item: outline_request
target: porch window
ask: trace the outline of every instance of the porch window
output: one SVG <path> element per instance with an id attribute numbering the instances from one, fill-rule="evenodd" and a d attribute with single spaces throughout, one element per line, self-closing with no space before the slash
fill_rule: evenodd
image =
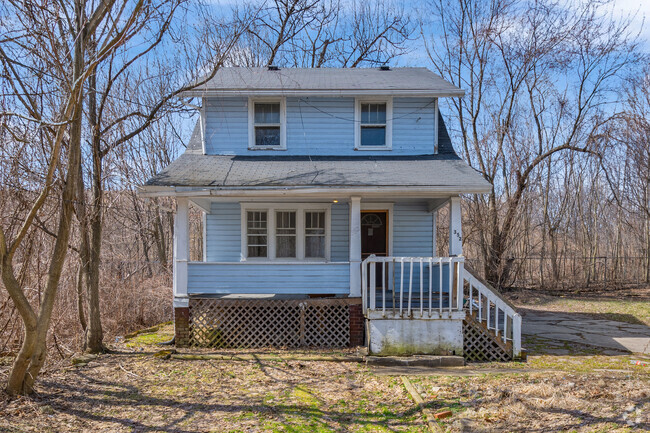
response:
<path id="1" fill-rule="evenodd" d="M 305 214 L 305 257 L 312 258 L 325 258 L 325 212 L 319 212 L 307 211 Z"/>
<path id="2" fill-rule="evenodd" d="M 281 258 L 296 258 L 296 211 L 276 211 L 276 257 Z"/>
<path id="3" fill-rule="evenodd" d="M 241 252 L 242 260 L 248 260 L 261 259 L 283 261 L 325 261 L 330 259 L 331 237 L 330 204 L 304 203 L 241 203 Z"/>
<path id="4" fill-rule="evenodd" d="M 254 150 L 280 150 L 285 149 L 285 118 L 284 99 L 266 100 L 268 99 L 256 100 L 251 99 L 249 102 L 249 149 Z"/>
<path id="5" fill-rule="evenodd" d="M 247 235 L 248 257 L 268 257 L 268 215 L 266 211 L 247 211 Z"/>
<path id="6" fill-rule="evenodd" d="M 378 101 L 368 101 L 356 100 L 356 106 L 355 115 L 357 126 L 355 141 L 355 150 L 390 150 L 391 144 L 392 118 L 392 103 L 390 100 Z"/>

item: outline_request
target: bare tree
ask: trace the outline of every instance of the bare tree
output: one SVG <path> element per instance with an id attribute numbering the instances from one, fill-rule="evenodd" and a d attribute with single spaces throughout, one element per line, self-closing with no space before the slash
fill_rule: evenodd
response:
<path id="1" fill-rule="evenodd" d="M 81 239 L 80 254 L 88 302 L 88 325 L 85 330 L 84 349 L 94 354 L 104 350 L 100 311 L 99 277 L 101 256 L 105 175 L 104 171 L 106 158 L 119 147 L 131 142 L 157 120 L 184 108 L 178 97 L 181 93 L 204 83 L 213 77 L 250 20 L 246 13 L 237 23 L 225 23 L 223 18 L 216 17 L 205 5 L 197 4 L 194 12 L 202 17 L 202 24 L 199 30 L 189 31 L 186 20 L 175 20 L 177 11 L 181 5 L 189 7 L 183 0 L 171 0 L 157 3 L 155 8 L 150 8 L 139 22 L 139 39 L 131 44 L 127 43 L 99 65 L 98 70 L 89 76 L 87 98 L 88 126 L 87 137 L 92 164 L 88 167 L 91 188 L 87 204 L 84 198 L 82 177 L 79 184 L 80 198 L 77 212 L 81 226 Z M 188 34 L 181 44 L 175 43 L 170 34 Z M 175 52 L 173 59 L 164 58 L 163 51 Z"/>
<path id="2" fill-rule="evenodd" d="M 364 65 L 383 64 L 407 52 L 407 43 L 414 29 L 406 10 L 388 0 L 373 1 L 361 0 L 343 4 L 338 0 L 275 0 L 259 6 L 259 13 L 252 23 L 234 55 L 230 59 L 232 64 L 243 66 L 259 66 L 273 64 L 297 67 L 321 67 L 325 66 L 356 67 Z"/>
<path id="3" fill-rule="evenodd" d="M 24 327 L 24 337 L 21 349 L 14 361 L 7 385 L 7 392 L 12 395 L 30 393 L 46 358 L 46 339 L 61 274 L 68 248 L 81 156 L 82 105 L 84 83 L 100 62 L 110 55 L 131 33 L 143 7 L 143 2 L 126 3 L 104 2 L 95 7 L 78 0 L 66 7 L 48 2 L 8 2 L 4 4 L 3 16 L 14 17 L 2 23 L 4 37 L 0 45 L 0 58 L 4 67 L 3 76 L 13 92 L 14 111 L 6 111 L 2 115 L 27 120 L 36 131 L 43 129 L 43 133 L 21 141 L 15 151 L 28 151 L 33 145 L 31 140 L 42 139 L 47 150 L 43 174 L 29 187 L 38 193 L 31 206 L 20 218 L 20 225 L 8 224 L 0 227 L 0 256 L 3 283 L 20 314 Z M 47 283 L 36 310 L 29 302 L 15 272 L 14 259 L 23 242 L 38 220 L 38 213 L 52 193 L 58 172 L 63 183 L 58 226 L 56 230 L 56 238 L 49 261 Z M 109 33 L 90 58 L 86 58 L 86 51 L 91 37 L 100 27 L 114 7 L 120 10 L 120 20 L 112 23 Z M 48 92 L 54 92 L 47 106 L 42 105 L 41 97 Z M 49 80 L 39 81 L 38 76 L 47 76 Z"/>
<path id="4" fill-rule="evenodd" d="M 625 71 L 637 63 L 636 46 L 625 22 L 614 22 L 599 12 L 600 2 L 586 2 L 567 9 L 554 2 L 495 0 L 484 2 L 469 0 L 440 0 L 431 4 L 441 36 L 432 38 L 427 47 L 432 64 L 439 74 L 468 92 L 465 98 L 451 102 L 460 130 L 461 154 L 495 186 L 487 198 L 476 198 L 471 208 L 484 228 L 480 240 L 481 251 L 486 258 L 484 269 L 487 278 L 497 286 L 510 282 L 512 261 L 508 257 L 513 251 L 517 226 L 521 221 L 523 204 L 533 181 L 540 176 L 545 164 L 563 152 L 585 153 L 601 159 L 607 145 L 607 127 L 618 115 L 613 109 L 612 96 Z"/>
<path id="5" fill-rule="evenodd" d="M 625 146 L 625 166 L 630 168 L 626 171 L 627 182 L 624 190 L 631 206 L 623 208 L 640 222 L 640 238 L 642 242 L 641 252 L 644 258 L 645 282 L 650 282 L 650 67 L 646 66 L 641 74 L 629 81 L 626 87 L 626 104 L 627 108 L 621 124 L 621 139 Z"/>

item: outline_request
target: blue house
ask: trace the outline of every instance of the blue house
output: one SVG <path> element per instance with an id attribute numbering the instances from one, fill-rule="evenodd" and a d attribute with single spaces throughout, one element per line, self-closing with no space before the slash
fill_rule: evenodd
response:
<path id="1" fill-rule="evenodd" d="M 373 354 L 457 354 L 472 359 L 508 359 L 519 356 L 521 317 L 499 293 L 466 269 L 462 250 L 461 195 L 488 193 L 492 186 L 455 154 L 439 108 L 439 98 L 462 97 L 464 92 L 425 68 L 328 69 L 240 68 L 221 68 L 213 79 L 185 95 L 202 98 L 200 117 L 185 153 L 141 187 L 143 196 L 172 196 L 176 201 L 174 236 L 174 302 L 177 345 L 207 345 L 220 347 L 297 346 L 337 347 L 367 344 Z M 203 211 L 203 261 L 189 261 L 188 205 L 192 204 Z M 440 255 L 436 243 L 438 211 L 447 205 L 449 212 L 449 249 Z"/>

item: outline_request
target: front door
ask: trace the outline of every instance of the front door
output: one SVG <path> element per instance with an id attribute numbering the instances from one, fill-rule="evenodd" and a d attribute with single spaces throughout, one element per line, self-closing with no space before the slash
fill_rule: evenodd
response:
<path id="1" fill-rule="evenodd" d="M 373 254 L 377 256 L 388 256 L 388 211 L 384 210 L 374 211 L 361 211 L 361 246 L 362 260 Z M 381 281 L 382 269 L 381 265 L 376 265 L 376 276 L 375 280 L 377 286 L 381 286 Z"/>

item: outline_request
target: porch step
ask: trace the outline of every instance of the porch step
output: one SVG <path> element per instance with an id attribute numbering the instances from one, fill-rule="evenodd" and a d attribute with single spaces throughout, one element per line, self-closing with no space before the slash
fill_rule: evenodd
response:
<path id="1" fill-rule="evenodd" d="M 369 356 L 365 357 L 367 365 L 386 366 L 399 366 L 438 367 L 456 367 L 465 365 L 465 359 L 461 356 L 441 356 L 419 355 L 412 356 L 403 357 L 395 356 Z"/>

